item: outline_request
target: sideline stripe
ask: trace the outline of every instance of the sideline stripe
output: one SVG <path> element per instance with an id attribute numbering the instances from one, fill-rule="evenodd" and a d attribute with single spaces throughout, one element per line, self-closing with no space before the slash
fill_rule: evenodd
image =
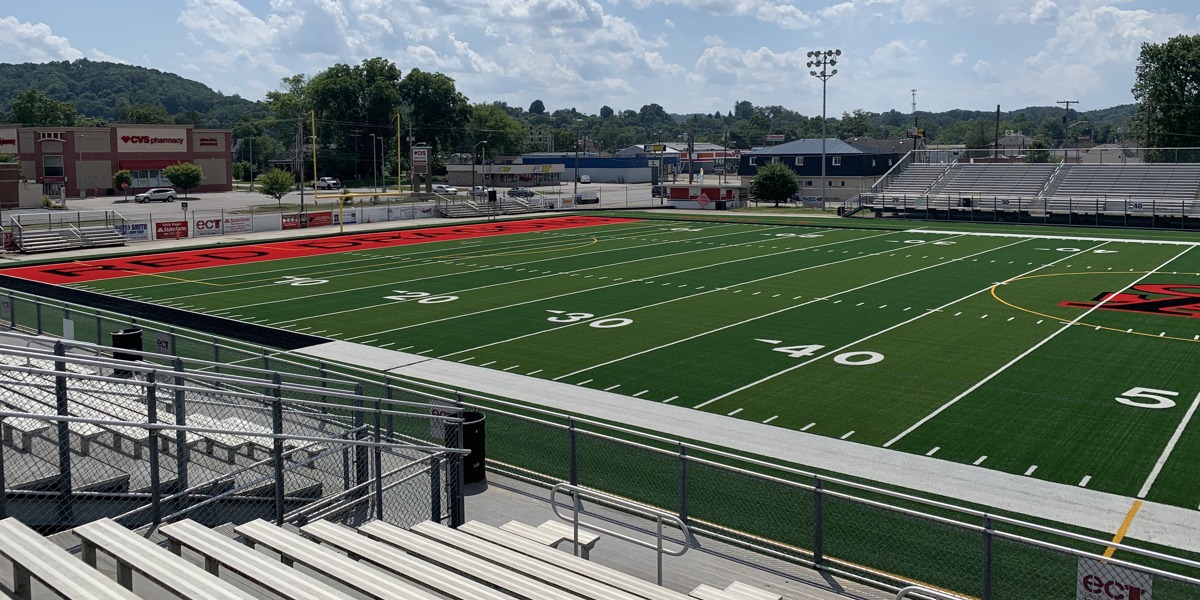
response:
<path id="1" fill-rule="evenodd" d="M 1200 242 L 1165 240 L 1153 240 L 1141 238 L 1115 238 L 1093 237 L 1062 236 L 1042 234 L 985 232 L 944 231 L 939 230 L 918 229 L 905 231 L 904 233 L 925 234 L 934 232 L 955 235 L 986 237 L 1018 237 L 1032 239 L 1099 242 L 1108 243 L 1112 242 L 1123 243 L 1128 242 L 1150 244 L 1194 246 L 1200 245 Z"/>
<path id="2" fill-rule="evenodd" d="M 1147 272 L 1132 282 L 1122 287 L 1118 292 L 1107 297 L 1069 322 L 1063 322 L 1061 327 L 964 391 L 912 425 L 883 445 L 886 449 L 952 406 L 1043 346 L 1084 319 L 1093 312 L 1099 309 L 1120 293 L 1124 292 L 1140 282 L 1181 257 L 1195 246 L 1189 245 L 1183 250 L 1154 269 Z M 1063 258 L 1063 260 L 1084 254 L 1097 247 Z"/>
<path id="3" fill-rule="evenodd" d="M 1193 417 L 1200 402 L 1200 394 L 1198 394 L 1189 408 L 1164 449 L 1162 454 L 1154 466 L 1146 481 L 1136 497 L 1141 498 L 1145 498 L 1160 472 L 1165 463 L 1168 459 L 1184 430 Z"/>
<path id="4" fill-rule="evenodd" d="M 1142 500 L 1135 500 L 1121 525 L 1111 541 L 1114 545 L 1121 543 L 1133 521 L 1133 520 L 1143 504 Z M 1106 558 L 1111 558 L 1117 549 L 1116 546 L 1108 546 L 1103 555 Z"/>

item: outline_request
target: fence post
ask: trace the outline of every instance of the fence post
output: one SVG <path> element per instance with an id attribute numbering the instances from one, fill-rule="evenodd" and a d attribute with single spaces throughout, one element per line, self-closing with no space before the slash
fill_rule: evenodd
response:
<path id="1" fill-rule="evenodd" d="M 571 485 L 578 485 L 578 467 L 577 444 L 578 433 L 576 427 L 574 417 L 568 417 L 568 438 L 569 460 L 569 471 L 568 480 Z"/>
<path id="2" fill-rule="evenodd" d="M 374 492 L 376 508 L 376 519 L 383 520 L 383 477 L 381 457 L 382 446 L 376 445 L 373 449 L 373 462 L 372 466 L 374 471 L 375 487 Z M 380 422 L 382 417 L 380 400 L 374 402 L 376 411 L 374 433 L 374 441 L 378 444 L 382 441 L 381 432 L 381 424 Z"/>
<path id="3" fill-rule="evenodd" d="M 176 467 L 178 482 L 178 488 L 181 492 L 189 488 L 188 468 L 190 460 L 190 448 L 187 443 L 187 433 L 183 430 L 175 430 L 176 450 Z M 176 387 L 172 409 L 175 424 L 181 426 L 187 426 L 187 414 L 185 401 L 184 380 L 182 373 L 184 366 L 181 358 L 175 357 L 173 367 L 176 373 L 174 380 Z M 185 508 L 189 502 L 187 494 L 181 494 L 177 500 L 177 511 Z"/>
<path id="4" fill-rule="evenodd" d="M 364 389 L 362 384 L 357 384 L 355 390 L 356 396 L 353 401 L 355 412 L 353 421 L 355 432 L 355 440 L 364 441 L 368 439 L 369 435 L 365 429 L 365 419 L 363 411 L 365 405 L 363 396 Z M 368 448 L 362 445 L 354 445 L 354 454 L 355 486 L 363 486 L 367 481 L 369 477 Z M 366 495 L 365 489 L 359 487 L 357 492 L 352 496 L 356 499 L 361 498 Z M 358 514 L 369 514 L 358 510 Z"/>
<path id="5" fill-rule="evenodd" d="M 815 567 L 820 568 L 823 562 L 823 481 L 818 477 L 814 477 L 813 501 L 814 505 L 813 539 L 813 562 Z"/>
<path id="6" fill-rule="evenodd" d="M 214 372 L 220 374 L 220 364 L 221 366 L 220 352 L 221 348 L 216 339 L 214 335 L 211 341 L 213 349 Z"/>
<path id="7" fill-rule="evenodd" d="M 0 443 L 0 520 L 7 518 L 7 491 L 6 482 L 4 474 L 4 459 L 5 453 L 3 445 Z M 3 423 L 4 417 L 0 416 L 0 431 L 3 431 Z"/>
<path id="8" fill-rule="evenodd" d="M 282 437 L 274 437 L 272 447 L 274 472 L 275 520 L 277 525 L 283 525 L 285 512 L 284 505 L 284 446 Z M 281 375 L 277 372 L 273 375 L 274 387 L 274 398 L 272 404 L 272 433 L 278 436 L 283 433 Z"/>
<path id="9" fill-rule="evenodd" d="M 465 522 L 465 474 L 464 470 L 466 457 L 462 454 L 455 454 L 452 464 L 455 470 L 454 478 L 452 482 L 453 492 L 452 519 L 452 526 L 456 527 Z M 456 432 L 455 449 L 464 449 L 464 440 L 465 428 L 462 422 L 455 425 Z M 456 391 L 456 405 L 459 410 L 458 415 L 462 420 L 464 409 L 461 394 Z"/>
<path id="10" fill-rule="evenodd" d="M 95 320 L 96 324 L 95 328 L 96 334 L 96 339 L 95 343 L 98 345 L 105 345 L 102 343 L 103 329 L 103 319 L 98 310 L 95 313 Z"/>
<path id="11" fill-rule="evenodd" d="M 68 422 L 61 420 L 57 422 L 58 448 L 58 458 L 59 476 L 58 480 L 59 502 L 58 513 L 61 525 L 67 527 L 73 526 L 73 521 L 70 433 Z M 66 382 L 66 378 L 63 374 L 66 370 L 65 361 L 55 360 L 55 370 L 61 374 L 55 376 L 56 404 L 56 411 L 59 416 L 68 416 L 69 412 Z M 59 357 L 65 356 L 65 345 L 60 341 L 55 343 L 54 354 Z M 40 328 L 40 311 L 39 313 L 39 330 Z"/>
<path id="12" fill-rule="evenodd" d="M 679 449 L 679 511 L 678 515 L 685 524 L 688 520 L 688 497 L 687 493 L 688 487 L 688 470 L 687 447 L 680 442 Z"/>
<path id="13" fill-rule="evenodd" d="M 40 299 L 35 300 L 36 329 L 36 332 L 39 336 L 43 334 L 42 317 L 42 303 Z"/>
<path id="14" fill-rule="evenodd" d="M 992 557 L 993 527 L 992 522 L 989 516 L 985 516 L 983 524 L 982 578 L 981 587 L 981 600 L 991 600 L 992 596 Z"/>
<path id="15" fill-rule="evenodd" d="M 442 519 L 441 496 L 441 482 L 440 463 L 439 456 L 435 454 L 431 456 L 429 461 L 430 467 L 430 486 L 431 494 L 430 498 L 431 518 L 434 522 L 441 523 Z M 452 527 L 458 527 L 452 522 Z"/>
<path id="16" fill-rule="evenodd" d="M 161 521 L 161 482 L 160 463 L 158 451 L 158 429 L 151 426 L 148 430 L 148 442 L 151 507 L 151 523 L 157 527 Z M 156 389 L 156 371 L 151 371 L 147 374 L 149 384 L 146 389 L 146 405 L 147 423 L 153 425 L 158 423 Z"/>

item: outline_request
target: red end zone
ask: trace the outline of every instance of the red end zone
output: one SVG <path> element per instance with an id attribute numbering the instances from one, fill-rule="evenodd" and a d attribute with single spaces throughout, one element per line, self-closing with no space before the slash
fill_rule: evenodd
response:
<path id="1" fill-rule="evenodd" d="M 569 216 L 508 222 L 335 236 L 324 238 L 262 243 L 228 248 L 211 248 L 138 256 L 76 261 L 1 270 L 0 274 L 51 284 L 77 283 L 143 274 L 157 274 L 209 267 L 328 254 L 352 250 L 392 247 L 438 241 L 450 241 L 490 236 L 634 222 L 638 219 L 582 216 Z"/>

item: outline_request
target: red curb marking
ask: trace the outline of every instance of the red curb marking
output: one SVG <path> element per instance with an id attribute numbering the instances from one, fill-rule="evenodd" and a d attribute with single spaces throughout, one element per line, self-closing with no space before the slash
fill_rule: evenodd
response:
<path id="1" fill-rule="evenodd" d="M 385 248 L 439 241 L 451 241 L 501 235 L 635 222 L 639 219 L 583 216 L 568 216 L 518 221 L 416 229 L 257 244 L 227 248 L 211 248 L 147 255 L 48 264 L 2 270 L 0 274 L 51 284 L 81 283 L 136 275 L 159 274 L 195 269 L 328 254 L 361 249 Z"/>

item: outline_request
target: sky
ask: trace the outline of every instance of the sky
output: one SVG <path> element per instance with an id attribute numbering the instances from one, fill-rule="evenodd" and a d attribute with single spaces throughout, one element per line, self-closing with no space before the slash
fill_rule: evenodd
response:
<path id="1" fill-rule="evenodd" d="M 502 102 L 526 109 L 537 99 L 550 111 L 573 108 L 594 115 L 605 105 L 619 111 L 656 103 L 672 114 L 728 112 L 742 99 L 758 106 L 782 106 L 807 116 L 822 113 L 822 81 L 810 75 L 808 51 L 838 49 L 837 74 L 825 81 L 826 114 L 835 116 L 855 110 L 912 112 L 914 98 L 919 111 L 1014 109 L 1075 101 L 1071 108 L 1086 111 L 1135 102 L 1131 92 L 1141 45 L 1200 32 L 1200 2 L 1193 0 L 285 0 L 64 0 L 47 2 L 7 0 L 0 12 L 0 60 L 15 63 L 86 59 L 126 63 L 170 72 L 204 83 L 222 93 L 261 101 L 269 91 L 282 89 L 281 79 L 297 74 L 313 75 L 338 63 L 356 65 L 369 58 L 384 57 L 406 73 L 413 68 L 446 74 L 472 103 Z"/>

